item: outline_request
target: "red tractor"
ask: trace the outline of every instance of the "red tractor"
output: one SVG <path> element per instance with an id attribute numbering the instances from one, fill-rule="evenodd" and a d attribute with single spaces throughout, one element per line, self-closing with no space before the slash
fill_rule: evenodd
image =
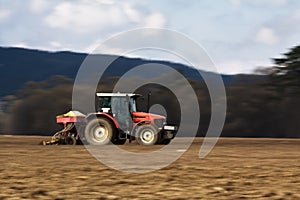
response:
<path id="1" fill-rule="evenodd" d="M 57 123 L 64 123 L 64 129 L 53 136 L 52 141 L 44 144 L 51 144 L 55 143 L 66 144 L 77 144 L 81 142 L 93 145 L 98 145 L 107 144 L 110 142 L 114 144 L 124 144 L 128 139 L 130 141 L 135 140 L 142 145 L 167 144 L 175 137 L 177 130 L 176 126 L 167 125 L 166 120 L 164 116 L 143 112 L 138 112 L 136 108 L 136 99 L 142 95 L 127 93 L 96 93 L 96 112 L 83 115 L 75 111 L 72 111 L 67 114 L 63 115 L 57 117 Z M 80 131 L 76 131 L 74 124 L 77 123 L 77 128 L 81 129 Z"/>

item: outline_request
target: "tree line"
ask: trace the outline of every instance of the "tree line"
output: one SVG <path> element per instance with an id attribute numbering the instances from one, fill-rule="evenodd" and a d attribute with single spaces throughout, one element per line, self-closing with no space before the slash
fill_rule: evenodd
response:
<path id="1" fill-rule="evenodd" d="M 259 68 L 256 72 L 265 77 L 264 81 L 260 81 L 248 83 L 240 82 L 226 86 L 227 102 L 227 114 L 222 136 L 227 137 L 300 137 L 300 104 L 300 45 L 292 48 L 286 53 L 279 58 L 273 58 L 273 66 Z M 72 96 L 73 80 L 62 76 L 54 76 L 47 80 L 39 82 L 27 82 L 24 87 L 13 95 L 6 96 L 1 104 L 0 111 L 0 134 L 51 135 L 61 128 L 55 121 L 56 115 L 64 113 L 72 109 Z M 194 80 L 189 80 L 196 89 L 197 87 L 198 100 L 201 110 L 201 120 L 199 124 L 198 136 L 204 136 L 210 120 L 210 103 L 209 96 L 205 88 L 199 87 L 199 83 Z M 176 102 L 168 102 L 168 99 L 161 100 L 154 95 L 153 104 L 161 101 L 171 108 L 167 116 L 171 116 L 167 119 L 172 123 L 179 123 L 176 107 Z M 141 93 L 152 90 L 158 94 L 162 93 L 163 89 L 155 85 L 151 85 L 146 88 L 140 88 L 138 92 Z M 113 78 L 102 85 L 102 89 L 109 91 L 109 85 Z M 142 111 L 145 106 L 145 102 L 140 102 L 140 108 Z"/>

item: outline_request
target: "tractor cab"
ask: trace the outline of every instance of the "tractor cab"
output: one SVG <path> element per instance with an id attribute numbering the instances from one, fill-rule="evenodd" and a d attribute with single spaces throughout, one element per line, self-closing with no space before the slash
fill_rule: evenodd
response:
<path id="1" fill-rule="evenodd" d="M 136 99 L 141 96 L 141 95 L 129 93 L 96 93 L 97 98 L 96 99 L 96 110 L 97 112 L 106 113 L 112 116 L 117 122 L 122 130 L 127 131 L 131 131 L 131 130 L 133 126 L 133 113 L 137 112 L 136 107 Z"/>
<path id="2" fill-rule="evenodd" d="M 96 93 L 97 99 L 96 108 L 97 112 L 102 112 L 112 114 L 120 113 L 124 114 L 136 112 L 136 99 L 142 95 L 126 93 Z"/>

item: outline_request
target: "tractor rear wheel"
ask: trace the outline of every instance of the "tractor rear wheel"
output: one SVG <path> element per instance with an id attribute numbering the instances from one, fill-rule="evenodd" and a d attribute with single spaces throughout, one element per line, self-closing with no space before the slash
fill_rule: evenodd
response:
<path id="1" fill-rule="evenodd" d="M 159 130 L 154 126 L 150 124 L 145 124 L 147 125 L 142 125 L 137 128 L 136 133 L 136 139 L 138 143 L 138 144 L 143 145 L 153 145 L 155 144 L 159 141 L 160 137 Z"/>
<path id="2" fill-rule="evenodd" d="M 115 129 L 109 120 L 104 118 L 97 118 L 99 119 L 94 119 L 88 122 L 88 123 L 85 129 L 85 139 L 88 144 L 95 145 L 102 145 L 107 144 L 111 142 L 115 134 Z"/>

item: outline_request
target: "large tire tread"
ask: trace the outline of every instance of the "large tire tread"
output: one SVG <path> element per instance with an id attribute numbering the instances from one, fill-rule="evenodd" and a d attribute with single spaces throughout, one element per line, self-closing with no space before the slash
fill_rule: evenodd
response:
<path id="1" fill-rule="evenodd" d="M 112 141 L 115 136 L 115 129 L 111 122 L 107 119 L 103 118 L 98 118 L 90 121 L 88 123 L 86 127 L 84 132 L 85 138 L 86 143 L 92 145 L 101 145 L 108 144 Z M 103 127 L 101 128 L 105 129 L 105 135 L 107 134 L 106 138 L 104 135 L 103 139 L 97 139 L 96 134 L 98 128 L 99 131 L 99 127 Z"/>
<path id="2" fill-rule="evenodd" d="M 151 145 L 158 144 L 160 140 L 160 134 L 158 128 L 156 126 L 149 124 L 145 124 L 147 125 L 142 125 L 137 128 L 136 131 L 136 139 L 138 144 L 143 145 Z M 152 138 L 147 141 L 146 140 L 148 139 L 144 139 L 142 138 L 146 138 L 142 136 L 148 133 L 145 132 L 148 132 L 151 136 L 148 138 Z"/>

